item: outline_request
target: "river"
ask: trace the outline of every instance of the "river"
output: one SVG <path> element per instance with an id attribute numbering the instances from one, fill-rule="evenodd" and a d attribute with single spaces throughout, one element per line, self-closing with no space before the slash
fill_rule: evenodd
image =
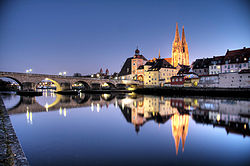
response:
<path id="1" fill-rule="evenodd" d="M 1 93 L 4 102 L 9 114 L 16 133 L 30 164 L 35 166 L 56 165 L 131 165 L 217 165 L 249 165 L 250 143 L 250 100 L 243 100 L 220 98 L 180 98 L 157 96 L 148 96 L 133 94 L 103 94 L 99 95 L 81 94 L 77 96 L 64 96 L 55 94 L 53 90 L 43 90 L 43 96 L 35 97 L 22 97 L 18 96 L 13 93 Z"/>

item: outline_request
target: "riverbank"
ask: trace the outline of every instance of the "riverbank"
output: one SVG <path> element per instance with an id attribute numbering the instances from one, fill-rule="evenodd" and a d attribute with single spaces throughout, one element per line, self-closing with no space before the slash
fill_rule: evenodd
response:
<path id="1" fill-rule="evenodd" d="M 148 88 L 139 88 L 134 91 L 135 93 L 142 94 L 160 95 L 167 96 L 176 96 L 180 97 L 191 96 L 199 96 L 218 97 L 224 97 L 243 98 L 250 98 L 250 88 L 207 88 L 189 87 L 152 87 Z"/>
<path id="2" fill-rule="evenodd" d="M 7 165 L 5 166 L 13 165 L 17 165 L 28 166 L 29 164 L 25 155 L 19 142 L 17 137 L 10 120 L 9 116 L 2 99 L 0 95 L 0 143 L 1 141 L 0 148 L 0 165 Z"/>

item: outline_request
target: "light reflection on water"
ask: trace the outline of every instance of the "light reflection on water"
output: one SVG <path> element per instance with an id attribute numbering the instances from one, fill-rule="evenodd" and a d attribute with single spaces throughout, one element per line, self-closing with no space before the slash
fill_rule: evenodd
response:
<path id="1" fill-rule="evenodd" d="M 195 165 L 218 165 L 222 164 L 233 165 L 244 165 L 249 163 L 248 157 L 250 144 L 250 101 L 242 100 L 198 98 L 177 98 L 150 96 L 145 96 L 133 94 L 105 94 L 99 95 L 81 94 L 77 96 L 65 96 L 56 94 L 52 91 L 46 89 L 41 97 L 20 97 L 12 94 L 10 98 L 2 95 L 7 107 L 14 127 L 26 154 L 29 160 L 32 165 L 128 165 L 163 165 L 167 164 L 190 165 L 191 163 Z M 41 153 L 43 153 L 43 157 L 39 157 Z"/>

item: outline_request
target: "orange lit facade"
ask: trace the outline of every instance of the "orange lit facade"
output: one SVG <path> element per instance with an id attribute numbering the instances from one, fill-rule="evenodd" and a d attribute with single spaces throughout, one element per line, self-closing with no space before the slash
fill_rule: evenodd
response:
<path id="1" fill-rule="evenodd" d="M 179 32 L 178 28 L 178 24 L 176 22 L 176 28 L 175 37 L 172 48 L 172 56 L 171 63 L 175 68 L 178 64 L 183 65 L 189 65 L 189 58 L 188 47 L 185 36 L 184 30 L 184 26 L 183 25 L 182 32 L 182 39 L 180 40 Z"/>
<path id="2" fill-rule="evenodd" d="M 180 140 L 182 140 L 182 151 L 184 151 L 184 147 L 186 139 L 186 137 L 188 133 L 189 117 L 189 115 L 185 114 L 184 115 L 180 115 L 178 112 L 171 117 L 172 127 L 172 134 L 174 138 L 175 141 L 176 155 L 178 154 L 179 144 Z"/>

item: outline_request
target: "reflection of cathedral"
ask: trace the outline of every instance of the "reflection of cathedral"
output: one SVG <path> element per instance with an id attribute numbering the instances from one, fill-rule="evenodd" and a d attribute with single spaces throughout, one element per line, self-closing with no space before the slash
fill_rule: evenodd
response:
<path id="1" fill-rule="evenodd" d="M 172 134 L 174 138 L 175 142 L 176 154 L 177 156 L 178 153 L 180 138 L 182 141 L 182 151 L 184 151 L 184 147 L 186 138 L 188 131 L 189 119 L 189 115 L 186 114 L 182 115 L 178 114 L 174 114 L 171 118 L 172 126 Z"/>
<path id="2" fill-rule="evenodd" d="M 185 105 L 183 99 L 172 99 L 164 97 L 149 96 L 145 96 L 140 98 L 139 98 L 129 101 L 128 99 L 124 99 L 124 104 L 125 102 L 124 108 L 120 107 L 122 112 L 127 120 L 129 122 L 133 124 L 134 124 L 136 132 L 138 133 L 140 131 L 140 127 L 144 125 L 147 121 L 152 120 L 159 124 L 164 123 L 171 119 L 172 125 L 172 134 L 175 140 L 176 154 L 178 153 L 179 141 L 182 140 L 182 149 L 184 152 L 184 146 L 186 138 L 188 132 L 189 118 L 189 114 L 179 114 L 184 112 L 189 113 L 183 109 Z"/>

